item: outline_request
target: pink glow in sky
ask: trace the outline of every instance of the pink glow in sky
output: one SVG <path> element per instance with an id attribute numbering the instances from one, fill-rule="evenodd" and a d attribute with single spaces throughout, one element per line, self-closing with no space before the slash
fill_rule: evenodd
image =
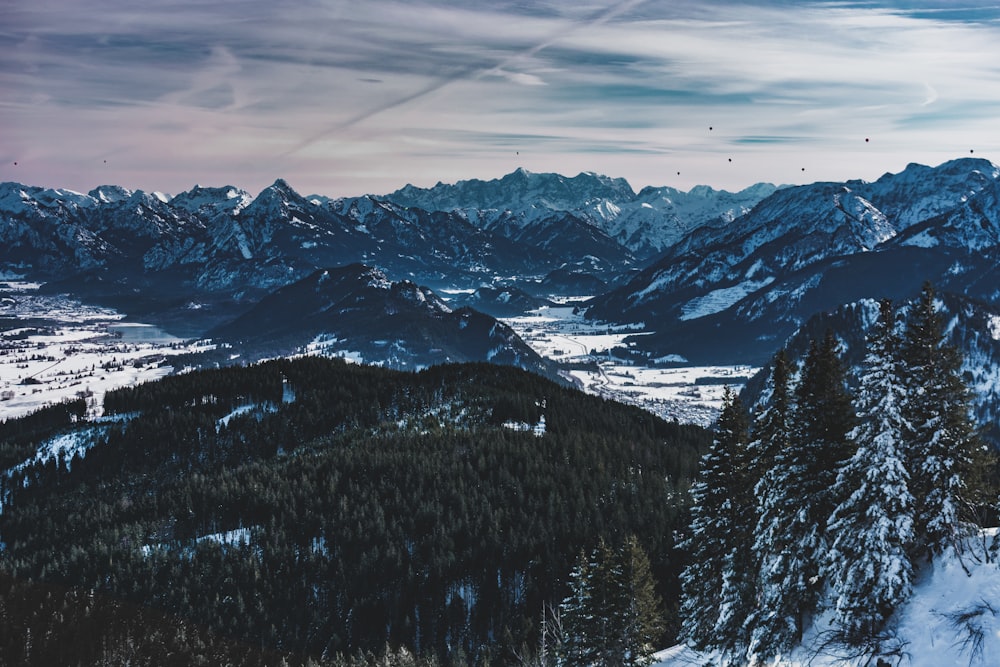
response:
<path id="1" fill-rule="evenodd" d="M 933 165 L 960 156 L 1000 159 L 1000 9 L 976 2 L 716 2 L 657 0 L 615 2 L 439 1 L 430 2 L 248 1 L 5 0 L 0 12 L 0 180 L 85 191 L 104 183 L 172 194 L 198 185 L 233 185 L 255 192 L 281 177 L 301 192 L 338 196 L 385 193 L 403 186 L 502 176 L 516 168 L 573 175 L 585 170 L 628 179 L 632 186 L 667 185 L 687 189 L 699 183 L 732 190 L 761 181 L 792 183 L 877 177 L 914 161 Z"/>

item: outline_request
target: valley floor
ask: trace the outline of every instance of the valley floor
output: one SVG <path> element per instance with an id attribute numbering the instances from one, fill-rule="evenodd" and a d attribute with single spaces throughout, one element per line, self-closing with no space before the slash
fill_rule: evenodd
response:
<path id="1" fill-rule="evenodd" d="M 61 400 L 85 397 L 93 413 L 99 412 L 103 394 L 110 389 L 156 379 L 177 371 L 176 357 L 214 349 L 210 341 L 184 341 L 150 325 L 127 321 L 115 310 L 88 305 L 69 297 L 40 293 L 39 284 L 8 279 L 0 285 L 0 420 L 15 418 Z M 567 366 L 566 376 L 587 392 L 643 408 L 663 418 L 710 427 L 718 414 L 725 385 L 738 391 L 757 369 L 747 366 L 685 366 L 683 359 L 669 359 L 646 365 L 621 358 L 620 352 L 629 348 L 624 338 L 644 333 L 641 329 L 589 322 L 568 301 L 563 305 L 545 308 L 505 320 L 537 353 Z M 309 352 L 345 356 L 328 345 Z"/>
<path id="2" fill-rule="evenodd" d="M 709 427 L 719 414 L 725 386 L 738 391 L 758 369 L 748 366 L 685 366 L 683 359 L 664 359 L 655 364 L 638 364 L 613 353 L 629 350 L 626 337 L 643 334 L 642 327 L 625 327 L 586 320 L 568 301 L 557 307 L 544 307 L 525 315 L 504 320 L 540 355 L 569 366 L 572 379 L 587 392 L 644 408 L 665 419 Z"/>
<path id="3" fill-rule="evenodd" d="M 182 341 L 151 325 L 125 321 L 122 315 L 114 310 L 88 305 L 65 296 L 41 294 L 37 283 L 7 280 L 0 283 L 0 408 L 0 420 L 20 417 L 40 408 L 67 399 L 86 398 L 93 414 L 100 410 L 103 395 L 107 390 L 153 380 L 174 372 L 171 357 L 206 350 L 209 343 Z"/>

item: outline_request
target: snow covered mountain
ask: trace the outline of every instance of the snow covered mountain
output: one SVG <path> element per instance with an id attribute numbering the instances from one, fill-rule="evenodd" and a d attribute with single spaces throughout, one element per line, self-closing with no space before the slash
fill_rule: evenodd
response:
<path id="1" fill-rule="evenodd" d="M 211 338 L 229 342 L 243 354 L 243 359 L 289 355 L 305 351 L 350 358 L 392 368 L 411 370 L 449 362 L 484 361 L 523 368 L 555 379 L 559 378 L 556 366 L 539 356 L 508 326 L 483 313 L 467 307 L 453 310 L 433 291 L 409 281 L 392 281 L 380 270 L 360 263 L 343 267 L 320 270 L 267 296 L 238 318 L 211 331 Z"/>
<path id="2" fill-rule="evenodd" d="M 911 164 L 900 174 L 887 174 L 875 182 L 818 183 L 775 191 L 747 214 L 723 226 L 703 226 L 688 235 L 625 286 L 593 301 L 589 316 L 612 321 L 643 322 L 654 332 L 635 343 L 655 357 L 676 353 L 692 360 L 763 362 L 807 317 L 865 297 L 902 299 L 914 295 L 927 279 L 942 289 L 993 302 L 998 298 L 996 257 L 1000 256 L 1000 167 L 981 159 L 958 159 L 933 168 Z"/>
<path id="3" fill-rule="evenodd" d="M 636 195 L 625 181 L 586 173 L 573 178 L 517 171 L 493 182 L 469 181 L 422 190 L 410 186 L 385 197 L 366 196 L 337 199 L 301 195 L 281 179 L 254 196 L 234 186 L 193 188 L 172 197 L 106 185 L 85 194 L 9 183 L 0 183 L 0 270 L 51 283 L 50 287 L 136 313 L 174 312 L 193 297 L 202 302 L 252 302 L 319 269 L 359 262 L 379 267 L 395 279 L 410 279 L 437 287 L 489 285 L 499 280 L 529 280 L 540 286 L 567 277 L 596 291 L 641 266 L 638 259 L 659 251 L 689 229 L 730 218 L 765 195 L 773 186 L 759 186 L 735 195 L 700 187 L 686 194 L 668 188 L 648 189 Z M 198 317 L 210 317 L 219 309 L 201 308 Z"/>
<path id="4" fill-rule="evenodd" d="M 538 174 L 519 169 L 499 179 L 488 181 L 473 179 L 450 185 L 440 183 L 426 190 L 409 185 L 384 197 L 390 201 L 427 210 L 460 211 L 472 222 L 485 229 L 496 229 L 508 237 L 517 238 L 526 229 L 562 240 L 566 239 L 566 228 L 575 228 L 583 237 L 608 238 L 641 260 L 650 258 L 677 242 L 689 232 L 704 225 L 723 224 L 748 211 L 757 203 L 777 189 L 773 184 L 760 183 L 737 193 L 715 190 L 707 186 L 697 186 L 687 193 L 670 187 L 648 187 L 636 194 L 626 181 L 588 172 L 569 177 L 548 173 Z"/>

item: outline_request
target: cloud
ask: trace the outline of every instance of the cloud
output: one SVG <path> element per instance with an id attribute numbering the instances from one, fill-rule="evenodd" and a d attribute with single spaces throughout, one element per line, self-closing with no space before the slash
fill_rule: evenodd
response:
<path id="1" fill-rule="evenodd" d="M 809 163 L 810 178 L 868 177 L 915 162 L 952 158 L 975 142 L 977 155 L 1000 154 L 1000 139 L 992 139 L 1000 105 L 999 12 L 985 3 L 897 2 L 703 2 L 694 0 L 603 2 L 312 0 L 305 2 L 219 0 L 210 4 L 165 0 L 137 6 L 124 0 L 95 0 L 85 5 L 64 0 L 13 0 L 0 6 L 0 179 L 87 190 L 101 181 L 175 192 L 197 182 L 229 182 L 254 190 L 283 176 L 302 190 L 340 195 L 393 190 L 407 182 L 495 176 L 519 166 L 574 174 L 582 169 L 626 177 L 635 185 L 662 184 L 679 171 L 715 186 L 737 188 L 758 180 L 802 178 L 800 161 Z M 858 153 L 857 137 L 872 136 L 867 153 Z M 797 176 L 784 167 L 794 159 Z"/>

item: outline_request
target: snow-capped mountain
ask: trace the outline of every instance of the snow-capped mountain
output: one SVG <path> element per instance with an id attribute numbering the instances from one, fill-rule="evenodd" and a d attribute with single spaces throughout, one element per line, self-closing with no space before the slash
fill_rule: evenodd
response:
<path id="1" fill-rule="evenodd" d="M 481 285 L 514 278 L 544 287 L 546 277 L 568 276 L 595 292 L 641 266 L 636 259 L 660 250 L 690 228 L 726 220 L 774 188 L 762 185 L 734 195 L 701 187 L 689 193 L 649 188 L 636 195 L 625 181 L 586 173 L 573 178 L 518 171 L 492 182 L 468 181 L 422 190 L 409 186 L 388 196 L 332 199 L 316 195 L 304 197 L 281 178 L 255 196 L 234 186 L 194 188 L 171 197 L 105 185 L 86 194 L 7 183 L 0 184 L 0 269 L 50 283 L 50 289 L 67 291 L 133 312 L 140 307 L 144 314 L 173 309 L 193 295 L 201 301 L 247 303 L 322 268 L 360 262 L 377 266 L 396 279 L 404 278 L 439 287 Z M 209 316 L 214 309 L 205 307 L 198 315 Z"/>
<path id="2" fill-rule="evenodd" d="M 911 164 L 900 174 L 887 174 L 875 182 L 820 183 L 777 190 L 747 214 L 723 226 L 703 226 L 688 235 L 625 286 L 593 301 L 590 316 L 615 321 L 643 322 L 655 333 L 636 341 L 638 346 L 656 355 L 679 354 L 686 358 L 762 362 L 809 316 L 866 297 L 908 298 L 928 279 L 942 289 L 992 301 L 997 299 L 996 260 L 998 253 L 1000 167 L 981 159 L 958 159 L 933 168 Z"/>
<path id="3" fill-rule="evenodd" d="M 715 190 L 707 186 L 697 186 L 687 193 L 670 187 L 647 187 L 637 194 L 626 181 L 588 172 L 569 177 L 548 173 L 538 174 L 519 169 L 499 179 L 488 181 L 473 179 L 452 184 L 439 183 L 431 188 L 419 188 L 409 185 L 384 197 L 390 201 L 427 210 L 460 211 L 472 222 L 485 229 L 497 230 L 514 239 L 525 229 L 533 229 L 535 237 L 545 234 L 564 243 L 566 227 L 576 228 L 583 236 L 602 237 L 619 245 L 640 260 L 650 258 L 672 245 L 692 230 L 705 225 L 723 224 L 748 211 L 758 202 L 776 190 L 775 185 L 760 183 L 737 193 Z M 545 230 L 558 225 L 563 229 Z"/>
<path id="4" fill-rule="evenodd" d="M 453 310 L 432 290 L 409 281 L 391 281 L 384 272 L 361 263 L 343 267 L 320 270 L 267 296 L 238 318 L 213 330 L 211 337 L 233 343 L 234 348 L 259 357 L 293 354 L 304 350 L 335 356 L 344 356 L 389 367 L 409 370 L 449 362 L 485 361 L 519 367 L 558 379 L 557 368 L 533 351 L 508 326 L 481 312 L 466 307 Z"/>

